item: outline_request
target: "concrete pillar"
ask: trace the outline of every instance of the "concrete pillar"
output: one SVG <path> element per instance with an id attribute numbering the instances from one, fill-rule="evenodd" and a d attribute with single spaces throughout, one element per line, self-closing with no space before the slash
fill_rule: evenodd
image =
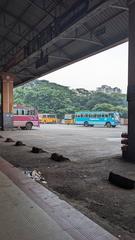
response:
<path id="1" fill-rule="evenodd" d="M 128 160 L 131 161 L 135 162 L 135 2 L 133 1 L 131 2 L 133 3 L 129 5 L 129 56 L 128 75 L 128 116 Z"/>
<path id="2" fill-rule="evenodd" d="M 12 128 L 13 126 L 13 87 L 14 75 L 13 75 L 9 73 L 2 73 L 0 74 L 1 76 L 1 129 L 3 130 L 7 130 Z"/>

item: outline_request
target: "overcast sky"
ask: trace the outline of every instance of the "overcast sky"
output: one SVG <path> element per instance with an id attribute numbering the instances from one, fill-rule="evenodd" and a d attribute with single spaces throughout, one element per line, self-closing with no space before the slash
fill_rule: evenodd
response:
<path id="1" fill-rule="evenodd" d="M 116 87 L 116 86 L 122 89 L 122 92 L 126 93 L 127 87 L 128 65 L 128 43 L 123 43 L 125 44 L 120 45 L 109 50 L 103 52 L 74 64 L 68 66 L 64 68 L 49 74 L 39 79 L 45 79 L 51 82 L 54 82 L 65 86 L 69 86 L 71 88 L 84 88 L 90 90 L 94 90 L 98 87 L 104 84 L 108 85 L 112 87 Z"/>

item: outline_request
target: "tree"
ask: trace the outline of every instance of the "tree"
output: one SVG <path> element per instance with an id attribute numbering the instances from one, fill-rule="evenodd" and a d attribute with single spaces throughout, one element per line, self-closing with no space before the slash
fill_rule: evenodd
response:
<path id="1" fill-rule="evenodd" d="M 99 92 L 94 91 L 90 91 L 83 89 L 72 90 L 65 86 L 62 86 L 55 83 L 51 83 L 45 80 L 39 81 L 40 80 L 36 80 L 14 89 L 14 103 L 19 104 L 23 104 L 37 108 L 40 113 L 54 113 L 58 114 L 61 118 L 67 113 L 74 113 L 78 111 L 88 111 L 93 110 L 97 111 L 101 110 L 106 111 L 117 111 L 123 114 L 127 114 L 127 103 L 125 94 L 111 94 L 111 95 Z"/>
<path id="2" fill-rule="evenodd" d="M 94 111 L 114 111 L 114 106 L 112 104 L 104 103 L 100 103 L 102 104 L 97 104 L 94 106 L 95 107 L 91 109 Z"/>

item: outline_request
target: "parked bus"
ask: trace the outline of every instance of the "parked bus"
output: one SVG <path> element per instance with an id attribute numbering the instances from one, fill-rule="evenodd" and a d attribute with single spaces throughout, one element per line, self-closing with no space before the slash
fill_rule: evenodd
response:
<path id="1" fill-rule="evenodd" d="M 45 124 L 50 124 L 55 123 L 56 124 L 58 120 L 57 117 L 57 115 L 56 114 L 52 114 L 44 113 L 45 114 L 41 114 L 37 115 L 39 116 L 39 119 L 40 123 Z"/>
<path id="2" fill-rule="evenodd" d="M 64 119 L 64 124 L 74 124 L 74 114 L 65 114 Z"/>
<path id="3" fill-rule="evenodd" d="M 75 113 L 75 120 L 74 118 L 75 124 L 80 125 L 84 125 L 86 127 L 90 126 L 93 127 L 95 125 L 102 125 L 108 127 L 116 127 L 119 123 L 120 125 L 119 114 L 120 113 L 114 112 L 102 112 L 104 111 L 93 112 L 88 111 L 86 112 L 79 112 Z"/>
<path id="4" fill-rule="evenodd" d="M 14 109 L 13 122 L 14 127 L 19 127 L 23 129 L 31 130 L 33 126 L 39 127 L 39 120 L 37 110 L 36 111 L 33 107 L 29 107 L 22 105 L 14 105 Z"/>

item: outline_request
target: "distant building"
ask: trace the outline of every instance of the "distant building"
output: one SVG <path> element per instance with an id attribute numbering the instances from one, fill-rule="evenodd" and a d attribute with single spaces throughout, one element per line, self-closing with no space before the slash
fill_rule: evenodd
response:
<path id="1" fill-rule="evenodd" d="M 98 92 L 107 93 L 105 94 L 117 93 L 121 93 L 121 89 L 117 87 L 113 88 L 107 85 L 103 85 L 100 87 L 98 87 L 96 91 Z"/>
<path id="2" fill-rule="evenodd" d="M 117 87 L 113 88 L 114 93 L 122 93 L 121 89 Z"/>

